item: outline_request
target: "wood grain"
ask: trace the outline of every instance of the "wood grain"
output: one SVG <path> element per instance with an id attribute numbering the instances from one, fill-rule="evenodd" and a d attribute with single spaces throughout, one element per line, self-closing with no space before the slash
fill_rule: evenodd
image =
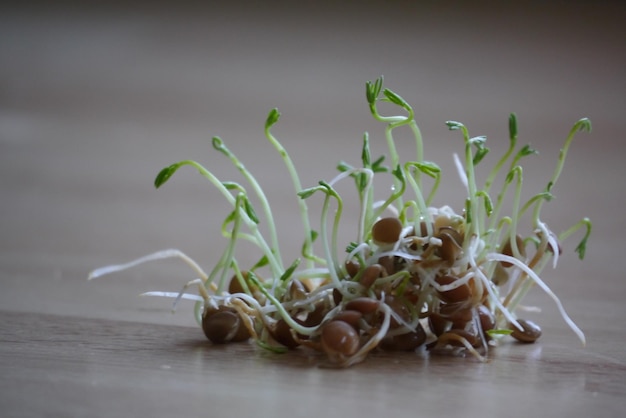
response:
<path id="1" fill-rule="evenodd" d="M 561 343 L 559 335 L 548 335 L 542 343 L 526 345 L 510 342 L 498 347 L 484 364 L 473 359 L 429 355 L 423 352 L 398 354 L 376 352 L 364 363 L 343 371 L 318 367 L 323 358 L 303 348 L 281 355 L 265 352 L 247 343 L 219 346 L 210 345 L 197 328 L 79 318 L 64 316 L 0 312 L 0 371 L 0 408 L 14 416 L 195 416 L 203 414 L 213 417 L 230 416 L 308 416 L 341 412 L 353 416 L 417 412 L 421 415 L 470 416 L 542 416 L 553 411 L 562 416 L 583 416 L 618 417 L 626 394 L 626 363 Z"/>

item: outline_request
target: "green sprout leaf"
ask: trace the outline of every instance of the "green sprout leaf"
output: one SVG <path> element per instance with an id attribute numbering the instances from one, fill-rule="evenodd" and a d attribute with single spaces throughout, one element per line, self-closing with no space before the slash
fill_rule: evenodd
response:
<path id="1" fill-rule="evenodd" d="M 517 119 L 515 113 L 511 113 L 509 117 L 509 137 L 512 142 L 516 141 L 518 133 L 517 126 Z"/>
<path id="2" fill-rule="evenodd" d="M 478 165 L 487 154 L 490 151 L 488 147 L 480 146 L 477 150 L 473 158 L 473 163 L 475 166 Z"/>
<path id="3" fill-rule="evenodd" d="M 265 128 L 268 129 L 273 125 L 278 122 L 279 118 L 280 118 L 280 114 L 277 108 L 273 108 L 269 113 L 267 119 L 266 118 Z"/>
<path id="4" fill-rule="evenodd" d="M 363 140 L 363 144 L 361 156 L 363 165 L 363 167 L 368 168 L 371 166 L 371 157 L 369 143 L 369 138 L 367 132 L 364 135 Z"/>
<path id="5" fill-rule="evenodd" d="M 357 248 L 359 244 L 356 242 L 352 241 L 347 245 L 345 250 L 347 254 L 353 251 Z"/>
<path id="6" fill-rule="evenodd" d="M 486 333 L 490 336 L 492 337 L 505 335 L 509 335 L 513 333 L 513 330 L 507 329 L 494 329 L 490 330 L 487 330 Z"/>
<path id="7" fill-rule="evenodd" d="M 284 282 L 288 280 L 292 275 L 299 265 L 302 259 L 298 258 L 285 270 L 285 271 L 281 276 L 279 280 L 280 282 Z"/>
<path id="8" fill-rule="evenodd" d="M 371 164 L 371 168 L 374 173 L 388 172 L 389 168 L 386 166 L 382 165 L 383 162 L 385 158 L 385 156 L 383 155 L 380 157 Z"/>
<path id="9" fill-rule="evenodd" d="M 396 93 L 388 89 L 383 90 L 383 94 L 388 101 L 406 109 L 407 108 L 409 107 L 408 103 L 400 96 Z"/>
<path id="10" fill-rule="evenodd" d="M 257 216 L 253 206 L 247 198 L 246 197 L 243 201 L 243 207 L 246 213 L 254 223 L 259 224 L 259 220 L 258 216 Z"/>
<path id="11" fill-rule="evenodd" d="M 539 154 L 539 152 L 528 144 L 521 148 L 516 157 L 516 159 L 535 154 Z"/>
<path id="12" fill-rule="evenodd" d="M 415 165 L 421 172 L 433 178 L 437 178 L 440 174 L 441 170 L 439 166 L 433 162 L 417 162 Z"/>
<path id="13" fill-rule="evenodd" d="M 382 88 L 383 82 L 383 77 L 382 75 L 372 83 L 371 81 L 366 81 L 366 97 L 369 104 L 373 105 L 379 95 Z"/>
<path id="14" fill-rule="evenodd" d="M 591 233 L 592 227 L 591 221 L 587 218 L 584 218 L 582 221 L 586 227 L 586 232 L 582 240 L 578 245 L 575 250 L 578 254 L 580 260 L 584 259 L 586 251 L 586 245 Z"/>
<path id="15" fill-rule="evenodd" d="M 472 223 L 472 215 L 473 217 L 472 210 L 472 200 L 468 197 L 465 201 L 465 217 L 467 225 Z"/>
<path id="16" fill-rule="evenodd" d="M 574 129 L 580 131 L 591 132 L 592 128 L 591 121 L 587 118 L 582 118 L 574 125 Z"/>
<path id="17" fill-rule="evenodd" d="M 268 255 L 264 255 L 249 269 L 252 271 L 263 267 L 269 264 L 269 260 L 267 256 Z"/>
<path id="18" fill-rule="evenodd" d="M 445 123 L 449 130 L 459 130 L 464 128 L 464 126 L 462 123 L 454 121 L 446 121 Z"/>
<path id="19" fill-rule="evenodd" d="M 177 163 L 176 163 L 162 169 L 158 174 L 155 179 L 154 184 L 157 189 L 166 182 L 167 182 L 172 175 L 177 171 L 181 164 Z"/>
<path id="20" fill-rule="evenodd" d="M 476 192 L 478 197 L 482 197 L 484 201 L 485 213 L 490 217 L 493 211 L 493 204 L 489 194 L 483 191 Z"/>
<path id="21" fill-rule="evenodd" d="M 345 172 L 353 169 L 354 167 L 344 161 L 340 161 L 337 166 L 337 170 L 341 172 Z"/>
<path id="22" fill-rule="evenodd" d="M 303 190 L 297 193 L 298 196 L 302 199 L 306 199 L 313 195 L 315 193 L 320 190 L 320 187 L 318 186 L 314 186 L 316 187 L 311 187 Z"/>

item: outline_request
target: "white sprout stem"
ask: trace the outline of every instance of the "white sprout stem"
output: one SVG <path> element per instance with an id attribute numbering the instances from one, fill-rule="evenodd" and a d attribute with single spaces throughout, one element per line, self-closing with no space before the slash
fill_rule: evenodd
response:
<path id="1" fill-rule="evenodd" d="M 522 185 L 522 177 L 523 172 L 521 166 L 517 166 L 514 170 L 517 177 L 517 181 L 515 189 L 513 204 L 513 212 L 511 218 L 511 226 L 509 236 L 509 240 L 514 257 L 520 259 L 522 258 L 522 256 L 517 245 L 517 226 L 519 215 L 519 206 L 521 197 Z"/>
<path id="2" fill-rule="evenodd" d="M 486 255 L 486 261 L 502 261 L 510 263 L 521 269 L 525 273 L 554 301 L 561 315 L 567 324 L 578 337 L 584 346 L 586 343 L 586 339 L 584 334 L 576 324 L 571 319 L 565 310 L 560 300 L 556 295 L 541 279 L 535 272 L 524 263 L 516 258 L 496 253 L 491 253 Z"/>
<path id="3" fill-rule="evenodd" d="M 371 194 L 371 188 L 374 175 L 373 171 L 368 168 L 354 168 L 341 173 L 331 180 L 328 184 L 332 187 L 340 181 L 354 174 L 362 173 L 366 175 L 367 181 L 363 196 L 361 203 L 361 208 L 359 216 L 359 221 L 357 235 L 357 242 L 365 242 L 365 228 L 368 209 L 369 205 L 365 202 L 369 202 Z"/>
<path id="4" fill-rule="evenodd" d="M 510 158 L 515 148 L 518 138 L 514 137 L 510 139 L 509 147 L 505 153 L 495 165 L 489 174 L 484 184 L 483 190 L 488 193 L 497 175 L 500 171 L 504 165 L 506 161 Z"/>
<path id="5" fill-rule="evenodd" d="M 527 293 L 532 287 L 536 283 L 530 279 L 523 280 L 528 277 L 524 274 L 518 280 L 513 288 L 510 293 L 510 298 L 507 294 L 508 304 L 506 300 L 504 301 L 510 309 L 514 311 L 520 308 L 520 304 L 523 299 Z M 548 261 L 547 257 L 543 257 L 539 263 L 534 269 L 537 274 L 541 274 L 540 273 L 547 263 Z"/>
<path id="6" fill-rule="evenodd" d="M 559 256 L 559 245 L 556 239 L 549 229 L 548 229 L 546 225 L 538 219 L 537 222 L 537 226 L 545 237 L 548 243 L 552 250 L 553 258 L 553 268 L 556 268 L 558 262 Z"/>
<path id="7" fill-rule="evenodd" d="M 423 143 L 422 135 L 418 125 L 414 119 L 410 119 L 409 126 L 413 134 L 415 140 L 416 152 L 416 161 L 420 162 L 424 160 Z M 421 175 L 421 171 L 420 173 L 418 169 L 415 174 L 415 179 L 419 188 L 422 189 Z"/>
<path id="8" fill-rule="evenodd" d="M 469 195 L 469 185 L 468 178 L 460 158 L 457 153 L 454 153 L 453 156 L 454 163 L 461 182 L 464 186 Z"/>
<path id="9" fill-rule="evenodd" d="M 478 240 L 475 236 L 470 243 L 471 244 L 468 248 L 469 253 L 468 262 L 488 292 L 491 299 L 496 306 L 509 322 L 519 329 L 521 330 L 522 328 L 510 311 L 504 306 L 500 299 L 499 295 L 496 294 L 491 285 L 490 281 L 483 272 L 477 265 L 474 255 Z"/>
<path id="10" fill-rule="evenodd" d="M 95 270 L 90 273 L 87 280 L 91 280 L 106 275 L 121 271 L 126 270 L 147 262 L 170 258 L 180 258 L 192 268 L 203 280 L 207 280 L 207 275 L 199 265 L 191 258 L 179 250 L 175 249 L 167 249 L 150 254 L 139 258 L 124 264 L 106 266 Z"/>
<path id="11" fill-rule="evenodd" d="M 335 260 L 337 255 L 332 253 L 333 252 L 328 242 L 327 225 L 327 218 L 330 202 L 331 195 L 330 191 L 325 191 L 325 199 L 323 204 L 321 216 L 320 237 L 321 238 L 325 256 L 327 263 L 331 279 L 335 287 L 341 290 L 341 283 L 336 270 L 339 261 Z M 339 198 L 337 199 L 339 203 L 340 204 Z"/>
<path id="12" fill-rule="evenodd" d="M 201 296 L 193 294 L 175 292 L 155 291 L 150 291 L 139 294 L 141 296 L 154 296 L 159 297 L 172 298 L 178 300 L 190 300 L 198 302 L 204 302 L 204 300 Z"/>
<path id="13" fill-rule="evenodd" d="M 429 218 L 429 213 L 428 208 L 424 199 L 420 185 L 411 174 L 408 169 L 409 164 L 405 164 L 405 169 L 407 172 L 405 176 L 413 189 L 415 194 L 416 200 L 416 206 L 419 212 L 416 217 L 415 222 L 415 230 L 416 232 L 420 230 L 420 219 L 423 217 L 426 222 L 427 235 L 432 235 L 432 226 Z"/>
<path id="14" fill-rule="evenodd" d="M 250 230 L 255 238 L 255 242 L 263 251 L 267 257 L 273 270 L 273 274 L 280 276 L 280 272 L 283 271 L 282 266 L 260 232 L 254 221 L 245 213 L 243 213 L 242 218 Z M 201 175 L 208 179 L 225 197 L 228 202 L 234 207 L 237 207 L 236 199 L 218 178 L 200 164 L 192 160 L 185 160 L 177 164 L 182 165 L 190 165 L 197 169 Z"/>
<path id="15" fill-rule="evenodd" d="M 468 187 L 468 196 L 470 200 L 472 233 L 480 237 L 480 232 L 478 219 L 480 218 L 477 202 L 475 176 L 472 152 L 471 149 L 471 143 L 469 139 L 469 134 L 466 127 L 463 127 L 463 133 L 466 140 L 466 161 L 465 166 L 467 175 Z"/>
<path id="16" fill-rule="evenodd" d="M 241 219 L 240 212 L 242 201 L 241 202 L 242 195 L 237 196 L 237 204 L 235 210 L 236 214 L 233 221 L 233 227 L 231 233 L 231 238 L 222 259 L 220 260 L 223 264 L 222 272 L 217 287 L 217 292 L 220 293 L 224 290 L 229 274 L 228 275 L 233 259 L 234 261 L 234 254 L 239 231 L 241 223 Z"/>
<path id="17" fill-rule="evenodd" d="M 266 196 L 262 188 L 256 179 L 252 174 L 242 163 L 233 152 L 228 149 L 218 137 L 213 138 L 214 147 L 226 155 L 245 178 L 252 187 L 259 200 L 264 211 L 270 234 L 271 246 L 277 262 L 281 270 L 284 269 L 280 251 L 276 228 L 271 208 Z"/>
<path id="18" fill-rule="evenodd" d="M 286 150 L 270 131 L 270 126 L 267 126 L 265 132 L 265 136 L 278 152 L 282 159 L 290 175 L 296 193 L 302 190 L 302 186 L 300 181 L 299 176 L 294 164 Z M 312 253 L 312 246 L 313 244 L 311 234 L 312 229 L 310 223 L 308 212 L 308 206 L 304 199 L 298 199 L 298 202 L 303 226 L 305 233 L 305 252 L 303 255 L 306 259 L 307 266 L 311 268 L 315 265 L 315 258 Z"/>
<path id="19" fill-rule="evenodd" d="M 392 131 L 397 127 L 402 125 L 406 123 L 407 119 L 406 118 L 401 121 L 393 123 L 388 124 L 385 130 L 385 135 L 390 156 L 391 164 L 391 169 L 394 170 L 399 164 L 399 156 L 396 149 Z M 400 181 L 394 176 L 393 177 L 394 191 L 401 187 Z M 402 195 L 397 198 L 398 202 L 398 206 L 402 207 L 403 203 Z"/>

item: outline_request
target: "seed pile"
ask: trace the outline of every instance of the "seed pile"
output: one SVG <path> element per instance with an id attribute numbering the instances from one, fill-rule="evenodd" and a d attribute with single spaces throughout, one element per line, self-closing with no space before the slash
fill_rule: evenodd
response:
<path id="1" fill-rule="evenodd" d="M 159 188 L 182 166 L 194 167 L 215 186 L 234 207 L 221 228 L 229 243 L 210 274 L 179 250 L 164 250 L 125 264 L 105 267 L 92 272 L 91 278 L 133 267 L 144 262 L 171 257 L 182 258 L 200 277 L 187 283 L 181 292 L 150 292 L 146 294 L 196 301 L 195 315 L 209 341 L 218 344 L 253 340 L 262 348 L 280 353 L 303 347 L 325 353 L 329 365 L 344 368 L 364 360 L 372 350 L 413 351 L 423 346 L 431 352 L 468 353 L 483 361 L 497 341 L 508 336 L 526 344 L 538 340 L 542 332 L 537 324 L 517 317 L 516 311 L 528 290 L 537 285 L 553 299 L 565 321 L 584 343 L 584 335 L 566 313 L 559 299 L 538 275 L 550 261 L 556 266 L 562 241 L 580 229 L 586 230 L 576 250 L 582 259 L 592 224 L 585 218 L 557 236 L 540 217 L 543 204 L 552 198 L 551 191 L 560 174 L 574 133 L 592 128 L 587 118 L 577 122 L 568 135 L 553 174 L 545 188 L 525 202 L 521 202 L 522 174 L 520 160 L 537 152 L 528 146 L 517 148 L 517 122 L 514 114 L 509 118 L 509 149 L 495 164 L 480 188 L 474 169 L 489 152 L 483 136 L 471 138 L 465 126 L 457 122 L 447 121 L 448 129 L 462 132 L 465 149 L 464 157 L 454 156 L 459 176 L 468 194 L 460 210 L 432 204 L 442 175 L 438 164 L 424 160 L 421 134 L 414 119 L 413 109 L 399 95 L 382 87 L 382 78 L 366 84 L 366 95 L 373 118 L 386 123 L 385 136 L 389 150 L 390 167 L 383 164 L 387 156 L 371 159 L 368 134 L 364 134 L 360 168 L 339 162 L 339 175 L 329 182 L 322 181 L 316 186 L 303 189 L 291 158 L 269 130 L 280 117 L 276 109 L 269 113 L 265 129 L 266 137 L 283 158 L 299 200 L 304 235 L 301 256 L 288 266 L 283 263 L 271 207 L 255 178 L 217 136 L 213 141 L 214 148 L 228 157 L 241 172 L 253 190 L 250 194 L 242 184 L 220 180 L 196 161 L 186 160 L 162 169 L 154 183 Z M 354 181 L 361 206 L 356 237 L 340 256 L 338 231 L 344 203 L 333 185 L 346 179 Z M 401 162 L 395 147 L 394 131 L 404 125 L 415 139 L 416 153 L 414 161 Z M 255 243 L 261 253 L 257 263 L 242 269 L 237 259 L 237 242 L 242 239 Z M 324 197 L 319 230 L 312 229 L 306 201 L 316 194 Z M 373 177 L 386 175 L 392 182 L 391 194 L 381 199 L 374 196 Z M 403 110 L 404 116 L 384 116 L 378 112 L 378 102 L 390 102 Z M 513 212 L 505 217 L 500 215 L 505 197 L 513 198 Z M 533 229 L 524 233 L 517 228 L 524 216 L 529 216 Z M 505 176 L 500 191 L 494 194 L 490 189 L 499 175 Z M 263 211 L 257 212 L 250 199 L 254 193 Z M 263 222 L 269 230 L 268 238 L 258 228 Z M 428 193 L 422 179 L 432 179 Z M 186 293 L 187 288 L 195 286 L 199 294 Z"/>

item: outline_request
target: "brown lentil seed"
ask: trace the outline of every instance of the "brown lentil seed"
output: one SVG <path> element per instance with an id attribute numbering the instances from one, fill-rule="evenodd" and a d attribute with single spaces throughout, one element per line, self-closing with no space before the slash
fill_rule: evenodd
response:
<path id="1" fill-rule="evenodd" d="M 410 351 L 414 350 L 423 344 L 426 340 L 426 334 L 422 326 L 418 324 L 416 331 L 391 337 L 387 337 L 382 340 L 380 344 L 381 348 L 385 350 L 396 351 Z"/>
<path id="2" fill-rule="evenodd" d="M 367 267 L 364 271 L 360 279 L 360 284 L 367 288 L 371 287 L 375 280 L 382 276 L 383 271 L 383 267 L 379 264 L 374 264 Z"/>
<path id="3" fill-rule="evenodd" d="M 288 293 L 291 300 L 301 300 L 306 298 L 307 292 L 305 287 L 300 280 L 291 280 L 288 289 Z"/>
<path id="4" fill-rule="evenodd" d="M 344 356 L 350 356 L 354 354 L 358 351 L 360 343 L 358 333 L 352 326 L 345 322 L 341 321 L 331 321 L 323 326 L 321 334 L 321 344 L 322 348 L 327 354 L 332 355 L 338 354 Z"/>
<path id="5" fill-rule="evenodd" d="M 347 323 L 357 330 L 359 329 L 359 322 L 363 316 L 361 312 L 354 310 L 345 310 L 338 313 L 333 319 L 333 321 L 341 321 Z"/>
<path id="6" fill-rule="evenodd" d="M 453 264 L 459 256 L 462 251 L 462 248 L 448 232 L 442 232 L 444 233 L 439 233 L 437 237 L 443 242 L 436 252 L 439 257 L 449 265 Z"/>
<path id="7" fill-rule="evenodd" d="M 399 240 L 402 230 L 403 226 L 401 222 L 398 218 L 394 217 L 388 217 L 380 219 L 373 225 L 372 230 L 372 236 L 374 241 L 388 244 L 396 242 Z"/>
<path id="8" fill-rule="evenodd" d="M 346 271 L 348 275 L 352 278 L 353 278 L 357 275 L 360 270 L 360 266 L 357 262 L 353 261 L 346 261 L 345 264 Z"/>
<path id="9" fill-rule="evenodd" d="M 339 305 L 343 299 L 343 296 L 340 290 L 336 288 L 334 288 L 332 292 L 332 295 L 333 301 L 335 304 L 335 306 Z"/>
<path id="10" fill-rule="evenodd" d="M 378 264 L 382 266 L 386 275 L 393 274 L 396 272 L 395 269 L 395 264 L 394 257 L 390 256 L 383 256 L 385 257 L 380 257 L 378 260 Z"/>
<path id="11" fill-rule="evenodd" d="M 236 333 L 241 321 L 240 320 L 237 314 L 230 311 L 223 310 L 214 312 L 207 313 L 203 318 L 202 323 L 203 331 L 208 339 L 215 344 L 221 344 L 229 342 L 234 334 Z"/>
<path id="12" fill-rule="evenodd" d="M 245 291 L 236 275 L 233 275 L 231 279 L 229 284 L 228 291 L 230 294 L 241 293 L 245 293 Z M 244 280 L 245 278 L 245 271 L 243 274 Z"/>
<path id="13" fill-rule="evenodd" d="M 451 303 L 466 301 L 471 298 L 472 294 L 470 287 L 466 284 L 463 284 L 455 288 L 445 291 L 439 291 L 440 298 L 446 302 Z M 435 280 L 438 284 L 442 286 L 451 284 L 457 280 L 457 278 L 452 276 L 446 275 L 441 276 L 437 276 Z"/>
<path id="14" fill-rule="evenodd" d="M 273 336 L 276 341 L 281 344 L 289 348 L 295 348 L 300 344 L 295 341 L 293 335 L 292 335 L 290 326 L 286 322 L 285 320 L 281 318 L 277 322 L 274 331 Z"/>
<path id="15" fill-rule="evenodd" d="M 434 313 L 428 316 L 429 328 L 434 335 L 439 336 L 446 332 L 452 323 L 444 317 L 438 314 Z"/>
<path id="16" fill-rule="evenodd" d="M 377 300 L 366 297 L 358 297 L 348 302 L 347 302 L 344 309 L 347 310 L 355 310 L 360 312 L 365 315 L 372 313 L 378 310 L 379 306 L 379 301 Z"/>
<path id="17" fill-rule="evenodd" d="M 511 336 L 517 340 L 524 343 L 533 343 L 541 336 L 542 332 L 541 328 L 535 323 L 529 320 L 517 319 L 517 322 L 522 326 L 523 330 L 519 330 L 515 325 L 511 324 L 509 328 L 513 331 Z"/>
<path id="18" fill-rule="evenodd" d="M 453 338 L 449 339 L 446 337 L 453 336 L 457 336 L 462 338 L 466 340 L 470 345 L 474 347 L 480 345 L 480 340 L 478 337 L 463 329 L 451 329 L 439 337 L 444 340 L 446 344 L 459 347 L 464 347 L 463 343 L 457 339 Z"/>
<path id="19" fill-rule="evenodd" d="M 483 333 L 485 333 L 495 328 L 496 322 L 494 314 L 484 305 L 479 305 L 476 309 L 480 322 Z"/>
<path id="20" fill-rule="evenodd" d="M 321 323 L 328 311 L 328 309 L 323 302 L 318 302 L 315 306 L 314 310 L 308 314 L 304 323 L 305 326 L 310 327 L 319 325 Z"/>
<path id="21" fill-rule="evenodd" d="M 523 239 L 518 233 L 515 238 L 517 247 L 522 257 L 526 257 L 526 253 Z M 506 243 L 502 249 L 501 254 L 513 257 L 513 253 L 510 238 Z M 510 267 L 514 264 L 507 262 L 501 261 L 502 266 L 506 268 Z"/>

